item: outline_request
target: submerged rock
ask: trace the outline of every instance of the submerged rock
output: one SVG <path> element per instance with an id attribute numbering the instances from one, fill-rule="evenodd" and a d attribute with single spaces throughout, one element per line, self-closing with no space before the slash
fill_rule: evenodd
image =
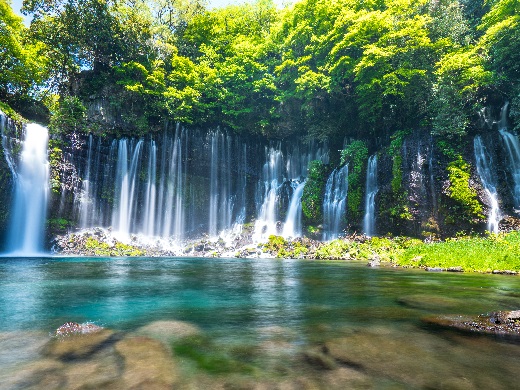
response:
<path id="1" fill-rule="evenodd" d="M 103 328 L 92 323 L 85 323 L 81 324 L 73 322 L 66 322 L 66 323 L 57 328 L 55 332 L 55 336 L 68 336 L 73 335 L 93 333 L 101 331 Z"/>
<path id="2" fill-rule="evenodd" d="M 43 349 L 43 354 L 46 356 L 53 357 L 62 360 L 84 359 L 89 357 L 102 349 L 107 347 L 115 342 L 118 338 L 116 333 L 112 331 L 103 329 L 98 331 L 87 333 L 73 333 L 69 334 L 65 337 L 56 337 L 50 340 Z"/>
<path id="3" fill-rule="evenodd" d="M 503 336 L 507 339 L 520 340 L 520 310 L 514 311 L 500 311 L 474 317 L 464 316 L 431 316 L 423 318 L 423 322 L 429 325 L 446 329 L 451 329 L 467 333 Z"/>
<path id="4" fill-rule="evenodd" d="M 147 336 L 158 340 L 168 345 L 172 342 L 180 339 L 199 335 L 202 331 L 195 325 L 184 321 L 166 320 L 162 320 L 160 321 L 155 321 L 136 330 L 135 333 L 139 335 Z"/>
<path id="5" fill-rule="evenodd" d="M 119 382 L 120 388 L 131 389 L 171 389 L 176 381 L 178 376 L 176 370 L 171 354 L 164 346 L 161 342 L 145 337 L 129 337 L 118 342 L 115 346 L 116 351 L 122 357 L 124 366 L 123 373 Z"/>
<path id="6" fill-rule="evenodd" d="M 425 294 L 417 294 L 413 295 L 409 295 L 400 297 L 397 299 L 398 303 L 404 306 L 412 308 L 430 311 L 435 311 L 455 308 L 460 307 L 464 305 L 464 301 L 452 298 L 435 295 Z"/>

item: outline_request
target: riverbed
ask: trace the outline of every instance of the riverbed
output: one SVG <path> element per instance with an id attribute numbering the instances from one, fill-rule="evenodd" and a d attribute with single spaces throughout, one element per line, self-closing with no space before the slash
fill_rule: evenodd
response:
<path id="1" fill-rule="evenodd" d="M 323 389 L 338 388 L 483 388 L 504 389 L 517 387 L 520 362 L 520 343 L 514 339 L 444 330 L 432 326 L 423 319 L 437 316 L 476 315 L 499 310 L 518 310 L 520 306 L 520 284 L 517 278 L 503 275 L 428 273 L 423 271 L 386 268 L 368 268 L 364 263 L 258 259 L 138 258 L 75 258 L 44 257 L 40 258 L 0 258 L 0 387 L 11 389 L 42 388 L 201 388 L 296 388 Z M 66 322 L 95 325 L 104 329 L 93 333 L 57 337 L 54 331 Z"/>

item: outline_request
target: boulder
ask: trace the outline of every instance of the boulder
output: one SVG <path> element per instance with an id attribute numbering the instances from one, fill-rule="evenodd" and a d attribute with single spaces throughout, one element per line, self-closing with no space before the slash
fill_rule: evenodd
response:
<path id="1" fill-rule="evenodd" d="M 187 322 L 171 320 L 161 320 L 152 322 L 142 327 L 138 328 L 135 332 L 136 334 L 145 336 L 156 339 L 168 345 L 177 340 L 183 338 L 199 335 L 202 331 L 195 325 Z"/>
<path id="2" fill-rule="evenodd" d="M 65 337 L 56 337 L 50 340 L 43 348 L 43 354 L 46 356 L 62 360 L 62 361 L 78 359 L 85 359 L 104 348 L 105 348 L 113 344 L 118 339 L 118 335 L 112 331 L 108 330 L 100 330 L 95 332 L 83 334 L 72 333 Z"/>
<path id="3" fill-rule="evenodd" d="M 447 329 L 456 330 L 465 333 L 499 336 L 505 340 L 512 340 L 516 342 L 520 339 L 520 310 L 514 311 L 505 311 L 493 312 L 485 315 L 473 316 L 459 316 L 455 315 L 449 316 L 429 316 L 422 319 L 423 322 L 431 326 Z"/>
<path id="4" fill-rule="evenodd" d="M 129 389 L 172 389 L 178 377 L 176 369 L 170 352 L 160 341 L 145 337 L 138 336 L 136 337 L 128 337 L 116 343 L 115 348 L 117 352 L 122 358 L 124 366 L 122 376 L 119 383 L 120 388 Z"/>
<path id="5" fill-rule="evenodd" d="M 85 323 L 81 324 L 73 322 L 67 322 L 56 329 L 55 336 L 66 336 L 82 334 L 94 333 L 102 330 L 103 328 L 96 325 L 92 323 Z"/>

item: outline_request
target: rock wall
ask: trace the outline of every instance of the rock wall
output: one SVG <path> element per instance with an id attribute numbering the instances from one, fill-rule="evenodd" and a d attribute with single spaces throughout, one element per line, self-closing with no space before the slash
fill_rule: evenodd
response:
<path id="1" fill-rule="evenodd" d="M 486 227 L 486 216 L 489 212 L 490 202 L 476 170 L 472 135 L 458 141 L 455 150 L 468 165 L 469 179 L 466 186 L 482 209 L 480 216 L 464 215 L 465 206 L 453 197 L 448 166 L 455 160 L 455 155 L 446 152 L 446 144 L 431 136 L 429 131 L 425 130 L 399 134 L 370 152 L 378 155 L 378 192 L 376 196 L 376 235 L 404 235 L 422 238 L 435 238 L 455 235 L 459 232 L 483 232 Z M 212 130 L 187 130 L 191 136 L 185 138 L 182 155 L 185 208 L 185 230 L 191 237 L 207 234 L 209 228 L 208 215 L 210 209 L 212 180 L 229 180 L 229 202 L 238 202 L 238 191 L 245 195 L 245 223 L 252 223 L 258 217 L 263 170 L 268 162 L 268 148 L 278 148 L 284 156 L 283 169 L 289 169 L 291 156 L 297 152 L 306 156 L 302 150 L 307 147 L 297 139 L 274 143 L 261 137 L 241 137 L 223 132 L 217 133 L 229 140 L 218 159 L 212 159 Z M 85 200 L 85 181 L 97 189 L 93 199 L 104 213 L 101 225 L 108 228 L 111 221 L 113 205 L 119 201 L 114 192 L 115 168 L 117 161 L 113 145 L 120 140 L 112 137 L 97 137 L 95 145 L 97 172 L 87 178 L 88 167 L 93 164 L 92 136 L 76 134 L 53 136 L 49 144 L 49 157 L 51 168 L 51 198 L 49 207 L 47 231 L 49 243 L 55 235 L 81 227 L 81 202 Z M 504 157 L 504 142 L 496 126 L 481 128 L 480 135 L 490 157 L 493 173 L 496 177 L 498 185 L 497 191 L 502 218 L 501 230 L 515 229 L 520 225 L 513 195 L 515 189 L 510 161 Z M 0 158 L 0 234 L 4 237 L 8 225 L 13 183 L 9 157 L 16 156 L 23 130 L 4 118 L 2 123 L 3 145 Z M 136 168 L 136 196 L 135 218 L 142 221 L 146 196 L 144 192 L 148 173 L 146 163 L 150 156 L 150 147 L 143 146 L 141 159 Z M 277 194 L 277 214 L 281 225 L 284 220 L 294 187 L 286 177 Z M 360 210 L 361 219 L 346 221 L 348 233 L 361 232 L 363 210 Z M 344 145 L 330 145 L 331 155 L 330 161 L 340 161 L 337 155 Z M 152 136 L 160 151 L 165 138 L 159 133 Z M 174 156 L 166 155 L 162 164 L 170 164 Z M 148 136 L 142 140 L 144 145 L 152 139 Z M 176 132 L 171 125 L 167 133 Z M 331 172 L 336 164 L 326 167 Z M 222 193 L 216 203 L 223 202 Z M 158 170 L 156 184 L 161 180 Z M 238 215 L 234 209 L 233 220 Z M 307 161 L 303 156 L 298 161 Z M 246 157 L 244 162 L 242 150 Z"/>

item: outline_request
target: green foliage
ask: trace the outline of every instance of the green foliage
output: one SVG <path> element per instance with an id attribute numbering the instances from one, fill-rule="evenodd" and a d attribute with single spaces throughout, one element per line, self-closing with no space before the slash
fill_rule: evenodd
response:
<path id="1" fill-rule="evenodd" d="M 376 258 L 384 262 L 396 262 L 408 248 L 412 248 L 417 245 L 421 244 L 420 240 L 399 237 L 392 239 L 381 237 L 373 237 L 365 241 L 357 241 L 340 239 L 332 241 L 328 243 L 323 243 L 316 251 L 316 258 L 327 260 L 368 260 Z"/>
<path id="2" fill-rule="evenodd" d="M 7 104 L 0 101 L 0 110 L 7 116 L 16 122 L 20 123 L 24 122 L 24 119 L 12 108 Z"/>
<path id="3" fill-rule="evenodd" d="M 387 209 L 388 214 L 393 218 L 399 220 L 412 220 L 413 217 L 409 210 L 408 203 L 407 205 L 408 192 L 403 187 L 402 183 L 403 179 L 402 164 L 402 149 L 405 138 L 410 132 L 401 130 L 396 132 L 392 135 L 389 150 L 389 154 L 392 158 L 392 181 L 391 179 L 392 196 L 391 203 Z"/>
<path id="4" fill-rule="evenodd" d="M 53 218 L 47 220 L 47 225 L 48 229 L 54 233 L 65 233 L 68 229 L 68 228 L 72 226 L 72 222 L 66 219 L 62 218 Z"/>
<path id="5" fill-rule="evenodd" d="M 57 134 L 62 133 L 66 134 L 76 132 L 81 132 L 86 130 L 86 109 L 78 97 L 71 96 L 66 96 L 59 102 L 55 112 L 51 118 L 49 128 L 51 132 Z"/>
<path id="6" fill-rule="evenodd" d="M 462 156 L 459 155 L 457 159 L 449 164 L 447 168 L 450 183 L 447 192 L 448 197 L 453 200 L 455 204 L 450 212 L 450 222 L 455 223 L 461 219 L 471 222 L 477 222 L 484 218 L 482 207 L 478 200 L 476 190 L 470 186 L 470 165 L 463 160 Z"/>
<path id="7" fill-rule="evenodd" d="M 304 258 L 309 252 L 309 242 L 305 239 L 299 239 L 291 241 L 287 241 L 282 237 L 280 236 L 270 235 L 267 243 L 263 245 L 263 251 L 271 254 L 279 258 L 290 258 L 297 259 Z"/>
<path id="8" fill-rule="evenodd" d="M 364 184 L 365 165 L 368 158 L 368 148 L 365 142 L 357 140 L 349 144 L 341 153 L 341 164 L 349 163 L 348 186 L 349 186 L 347 200 L 348 211 L 354 219 L 359 219 L 362 211 L 361 209 L 362 205 Z"/>
<path id="9" fill-rule="evenodd" d="M 96 239 L 92 237 L 88 237 L 85 242 L 85 248 L 88 253 L 91 253 L 96 256 L 114 256 L 118 257 L 131 256 L 143 256 L 144 252 L 140 249 L 131 245 L 126 244 L 119 242 L 112 246 L 105 242 L 101 242 Z"/>
<path id="10" fill-rule="evenodd" d="M 442 268 L 455 267 L 461 267 L 466 271 L 489 272 L 496 270 L 507 270 L 520 271 L 520 232 L 516 231 L 506 234 L 493 234 L 488 237 L 465 237 L 450 239 L 444 242 L 426 244 L 422 243 L 409 248 L 398 258 L 398 264 L 417 267 L 438 267 Z"/>
<path id="11" fill-rule="evenodd" d="M 316 258 L 324 260 L 350 260 L 351 258 L 350 252 L 352 248 L 352 243 L 348 241 L 340 239 L 338 239 L 324 244 L 320 246 L 316 252 Z"/>
<path id="12" fill-rule="evenodd" d="M 326 166 L 320 161 L 316 160 L 309 163 L 307 180 L 304 189 L 302 196 L 302 210 L 305 222 L 308 224 L 317 224 L 322 223 L 323 219 L 322 207 L 326 182 Z"/>
<path id="13" fill-rule="evenodd" d="M 267 243 L 263 245 L 264 250 L 269 251 L 278 251 L 285 247 L 287 245 L 287 241 L 281 236 L 271 235 L 268 237 L 268 241 Z"/>
<path id="14" fill-rule="evenodd" d="M 63 159 L 63 153 L 59 143 L 54 140 L 50 140 L 48 149 L 49 151 L 50 181 L 50 187 L 52 192 L 58 194 L 61 190 L 61 163 Z"/>
<path id="15" fill-rule="evenodd" d="M 42 83 L 47 76 L 47 71 L 48 59 L 42 53 L 44 46 L 43 42 L 34 41 L 27 36 L 27 30 L 23 24 L 23 19 L 14 13 L 9 0 L 0 0 L 0 99 L 6 99 L 7 95 L 28 93 L 30 89 Z"/>
<path id="16" fill-rule="evenodd" d="M 464 136 L 471 122 L 478 96 L 486 86 L 490 84 L 492 75 L 485 67 L 485 55 L 477 47 L 466 47 L 448 53 L 442 57 L 436 65 L 436 72 L 437 79 L 433 89 L 434 99 L 431 105 L 434 114 L 433 129 L 434 134 L 450 138 Z"/>
<path id="17" fill-rule="evenodd" d="M 511 117 L 519 123 L 520 19 L 517 0 L 470 1 L 384 0 L 359 2 L 351 0 L 300 0 L 290 8 L 278 10 L 273 1 L 263 0 L 220 8 L 206 9 L 203 0 L 137 0 L 130 2 L 91 0 L 24 1 L 24 12 L 33 17 L 29 32 L 13 13 L 8 2 L 0 0 L 0 14 L 3 22 L 0 34 L 0 94 L 30 94 L 42 100 L 51 93 L 59 93 L 61 103 L 70 95 L 79 97 L 83 103 L 100 98 L 106 98 L 120 117 L 123 128 L 128 122 L 138 135 L 161 129 L 165 120 L 178 121 L 198 127 L 221 125 L 242 133 L 259 133 L 278 139 L 293 135 L 315 139 L 341 140 L 345 137 L 385 139 L 399 129 L 419 127 L 449 140 L 457 140 L 477 125 L 476 111 L 484 105 L 507 100 L 511 102 Z M 71 114 L 55 110 L 54 131 L 63 124 L 63 132 L 79 130 L 70 122 L 59 117 Z M 351 210 L 358 203 L 359 194 L 353 192 Z"/>

